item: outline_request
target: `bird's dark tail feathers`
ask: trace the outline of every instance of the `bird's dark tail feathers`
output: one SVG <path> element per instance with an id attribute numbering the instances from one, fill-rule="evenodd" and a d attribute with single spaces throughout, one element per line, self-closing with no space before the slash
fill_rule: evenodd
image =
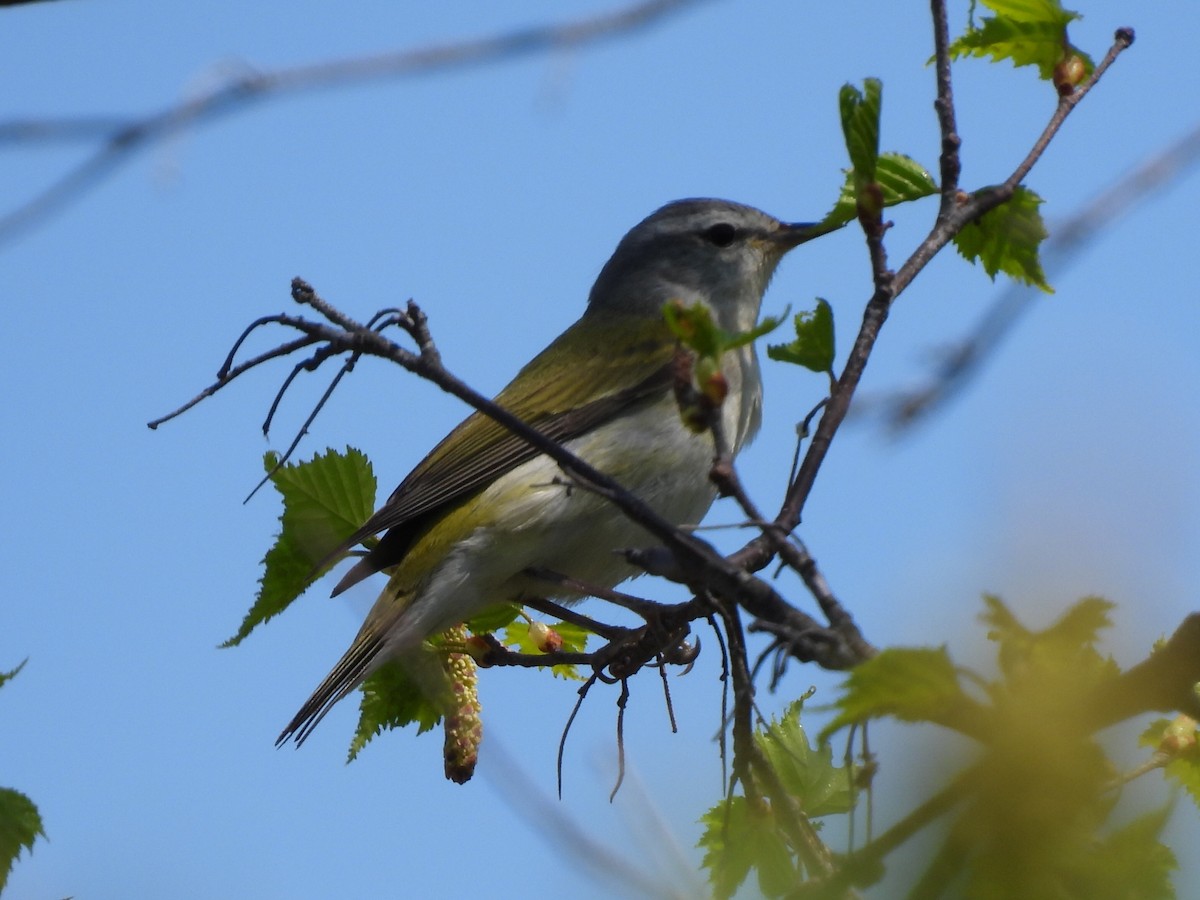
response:
<path id="1" fill-rule="evenodd" d="M 350 648 L 334 668 L 326 677 L 277 738 L 276 747 L 280 746 L 290 739 L 300 746 L 334 705 L 361 684 L 373 668 L 382 645 L 382 634 L 364 635 L 360 633 Z"/>

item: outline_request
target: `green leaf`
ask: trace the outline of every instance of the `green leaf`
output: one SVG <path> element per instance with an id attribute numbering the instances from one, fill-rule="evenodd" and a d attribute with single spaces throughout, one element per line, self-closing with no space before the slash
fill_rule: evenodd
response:
<path id="1" fill-rule="evenodd" d="M 1098 897 L 1125 897 L 1151 900 L 1172 898 L 1176 896 L 1169 874 L 1179 867 L 1175 854 L 1159 840 L 1173 809 L 1169 805 L 1138 817 L 1102 839 L 1086 863 L 1077 869 L 1073 880 L 1079 896 Z"/>
<path id="2" fill-rule="evenodd" d="M 756 740 L 782 783 L 804 814 L 814 817 L 848 812 L 854 805 L 855 794 L 850 782 L 850 771 L 845 767 L 835 766 L 832 761 L 832 749 L 827 743 L 814 747 L 809 742 L 800 721 L 801 703 L 791 704 L 780 721 L 774 720 L 756 734 Z"/>
<path id="3" fill-rule="evenodd" d="M 1164 773 L 1169 780 L 1173 781 L 1186 791 L 1195 805 L 1200 808 L 1200 744 L 1194 743 L 1188 748 L 1179 752 L 1165 768 Z"/>
<path id="4" fill-rule="evenodd" d="M 1054 80 L 1056 67 L 1069 57 L 1076 56 L 1083 65 L 1085 78 L 1095 67 L 1090 57 L 1071 45 L 1067 32 L 1068 24 L 1079 17 L 1077 13 L 1065 10 L 1057 0 L 983 0 L 984 4 L 998 15 L 984 18 L 978 27 L 973 26 L 949 47 L 952 58 L 989 57 L 996 62 L 1010 60 L 1015 67 L 1036 65 L 1043 80 Z"/>
<path id="5" fill-rule="evenodd" d="M 1027 22 L 1044 21 L 1057 21 L 1064 25 L 1080 17 L 1078 13 L 1065 10 L 1058 0 L 981 0 L 983 5 L 997 14 L 1014 20 Z"/>
<path id="6" fill-rule="evenodd" d="M 1036 286 L 1048 293 L 1054 292 L 1045 279 L 1038 254 L 1038 248 L 1047 235 L 1045 227 L 1038 209 L 1043 201 L 1035 192 L 1023 187 L 1017 187 L 1012 198 L 964 227 L 954 239 L 955 245 L 962 256 L 971 262 L 980 261 L 989 276 L 994 279 L 997 272 L 1003 272 L 1019 282 Z"/>
<path id="7" fill-rule="evenodd" d="M 723 900 L 733 895 L 752 869 L 758 873 L 759 887 L 766 896 L 779 896 L 796 886 L 798 876 L 791 852 L 781 837 L 774 816 L 765 804 L 754 806 L 743 797 L 733 796 L 715 806 L 702 816 L 701 823 L 705 828 L 697 845 L 705 850 L 703 866 L 708 870 L 714 896 Z"/>
<path id="8" fill-rule="evenodd" d="M 985 612 L 980 615 L 980 620 L 989 627 L 988 638 L 1002 643 L 1006 641 L 1024 640 L 1030 637 L 1031 633 L 1016 617 L 1007 607 L 999 597 L 986 593 L 983 598 L 985 606 Z"/>
<path id="9" fill-rule="evenodd" d="M 395 661 L 385 664 L 363 682 L 359 722 L 349 748 L 348 761 L 353 761 L 366 745 L 385 730 L 401 728 L 416 722 L 418 735 L 430 730 L 441 720 L 443 705 L 433 696 L 444 683 L 445 676 L 430 653 L 429 657 L 407 658 L 405 664 Z M 420 667 L 422 677 L 414 678 L 410 672 L 412 667 Z M 427 681 L 435 688 L 430 691 Z"/>
<path id="10" fill-rule="evenodd" d="M 882 82 L 875 78 L 866 78 L 863 91 L 850 84 L 843 85 L 839 94 L 839 104 L 841 123 L 849 158 L 854 172 L 855 194 L 860 200 L 866 186 L 875 180 L 876 163 L 879 156 L 879 128 L 881 105 Z"/>
<path id="11" fill-rule="evenodd" d="M 45 838 L 42 821 L 36 806 L 26 795 L 12 789 L 0 788 L 0 892 L 6 886 L 8 877 L 22 850 L 31 851 L 37 837 Z"/>
<path id="12" fill-rule="evenodd" d="M 31 851 L 36 837 L 45 837 L 41 818 L 36 806 L 26 795 L 12 789 L 0 788 L 0 892 L 5 887 L 8 877 L 22 849 Z M 0 686 L 16 676 L 26 664 L 26 659 L 9 672 L 0 672 Z"/>
<path id="13" fill-rule="evenodd" d="M 530 623 L 523 620 L 515 620 L 505 628 L 501 640 L 503 644 L 523 654 L 540 655 L 544 652 L 530 632 Z M 556 622 L 548 626 L 557 632 L 562 641 L 561 652 L 583 652 L 590 632 L 579 626 L 564 622 Z M 571 680 L 583 680 L 576 666 L 568 664 L 549 665 L 553 676 Z"/>
<path id="14" fill-rule="evenodd" d="M 768 345 L 767 354 L 771 359 L 803 366 L 813 371 L 831 373 L 835 355 L 835 338 L 832 308 L 824 299 L 818 298 L 816 310 L 798 312 L 794 318 L 796 338 L 788 344 Z"/>
<path id="15" fill-rule="evenodd" d="M 903 154 L 888 152 L 879 157 L 876 167 L 876 180 L 882 189 L 885 207 L 922 198 L 938 193 L 938 185 L 926 169 L 913 159 Z"/>
<path id="16" fill-rule="evenodd" d="M 1161 718 L 1153 721 L 1146 727 L 1139 737 L 1138 741 L 1139 745 L 1157 749 L 1164 737 L 1167 730 L 1172 724 L 1171 720 L 1165 718 Z"/>
<path id="17" fill-rule="evenodd" d="M 1195 721 L 1186 716 L 1180 715 L 1173 720 L 1157 719 L 1146 728 L 1139 738 L 1139 744 L 1150 747 L 1155 750 L 1171 754 L 1170 760 L 1163 768 L 1164 776 L 1185 790 L 1196 805 L 1200 808 L 1200 732 Z"/>
<path id="18" fill-rule="evenodd" d="M 466 621 L 467 628 L 474 634 L 479 635 L 492 633 L 500 630 L 514 621 L 520 613 L 520 608 L 517 604 L 503 603 L 491 606 Z"/>
<path id="19" fill-rule="evenodd" d="M 875 175 L 884 208 L 923 198 L 938 193 L 938 185 L 926 169 L 908 156 L 888 152 L 880 155 L 876 163 Z M 833 208 L 820 223 L 820 228 L 829 228 L 842 225 L 857 218 L 856 174 L 854 169 L 847 169 L 841 193 Z"/>
<path id="20" fill-rule="evenodd" d="M 1114 607 L 1113 603 L 1102 598 L 1093 596 L 1083 598 L 1066 611 L 1059 620 L 1043 632 L 1035 633 L 1026 628 L 1004 604 L 999 598 L 993 595 L 984 595 L 986 610 L 979 618 L 989 627 L 989 638 L 1002 643 L 1027 641 L 1031 639 L 1051 640 L 1073 646 L 1091 646 L 1099 640 L 1100 632 L 1112 625 L 1109 613 Z"/>
<path id="21" fill-rule="evenodd" d="M 725 352 L 748 344 L 779 327 L 785 316 L 774 317 L 768 315 L 754 328 L 745 332 L 729 332 L 721 328 L 713 319 L 710 307 L 698 302 L 688 307 L 675 301 L 664 305 L 663 315 L 669 328 L 680 342 L 703 358 L 719 359 Z"/>
<path id="22" fill-rule="evenodd" d="M 1012 687 L 1020 680 L 1031 681 L 1035 691 L 1044 678 L 1053 678 L 1060 691 L 1071 690 L 1083 691 L 1101 679 L 1117 674 L 1115 663 L 1095 650 L 1100 632 L 1111 625 L 1109 613 L 1114 604 L 1099 597 L 1086 597 L 1076 603 L 1051 626 L 1040 632 L 1031 631 L 1018 621 L 997 597 L 986 596 L 987 611 L 980 617 L 989 627 L 988 637 L 998 643 L 998 657 L 1001 668 Z"/>
<path id="23" fill-rule="evenodd" d="M 723 350 L 727 352 L 749 344 L 777 329 L 785 320 L 790 309 L 785 309 L 784 313 L 778 316 L 764 316 L 756 326 L 748 331 L 731 333 L 724 331 L 724 343 Z"/>
<path id="24" fill-rule="evenodd" d="M 698 302 L 689 307 L 678 299 L 665 303 L 663 313 L 666 324 L 682 345 L 694 351 L 696 355 L 691 368 L 691 393 L 677 391 L 676 396 L 680 416 L 686 427 L 695 432 L 702 432 L 711 427 L 713 412 L 721 406 L 728 394 L 728 383 L 720 363 L 722 354 L 747 344 L 778 327 L 782 318 L 766 317 L 756 327 L 744 332 L 727 332 L 714 321 L 709 307 Z"/>
<path id="25" fill-rule="evenodd" d="M 281 532 L 263 559 L 264 569 L 257 598 L 235 635 L 224 643 L 223 647 L 237 646 L 257 626 L 283 611 L 322 573 L 316 569 L 333 550 L 370 516 L 374 508 L 376 482 L 369 460 L 358 450 L 348 447 L 344 455 L 331 449 L 307 462 L 286 465 L 271 474 L 271 481 L 282 496 Z M 265 461 L 268 471 L 274 468 L 274 454 L 268 454 Z"/>
<path id="26" fill-rule="evenodd" d="M 582 626 L 572 623 L 560 621 L 551 626 L 558 632 L 563 641 L 562 652 L 570 652 L 574 653 L 586 651 L 586 645 L 592 633 Z"/>
<path id="27" fill-rule="evenodd" d="M 16 668 L 7 672 L 0 672 L 0 686 L 2 686 L 8 681 L 17 675 L 24 667 L 28 660 L 26 659 L 21 662 Z"/>
<path id="28" fill-rule="evenodd" d="M 1081 598 L 1049 628 L 1042 632 L 1041 636 L 1045 639 L 1073 646 L 1091 646 L 1099 641 L 1101 631 L 1112 626 L 1110 612 L 1115 606 L 1112 602 L 1096 596 Z"/>
<path id="29" fill-rule="evenodd" d="M 958 674 L 943 646 L 937 649 L 921 648 L 890 648 L 854 668 L 844 683 L 844 693 L 835 705 L 841 711 L 822 732 L 819 739 L 823 744 L 830 735 L 844 727 L 880 717 L 891 716 L 904 721 L 931 721 L 950 725 L 955 712 L 970 701 L 961 690 Z"/>

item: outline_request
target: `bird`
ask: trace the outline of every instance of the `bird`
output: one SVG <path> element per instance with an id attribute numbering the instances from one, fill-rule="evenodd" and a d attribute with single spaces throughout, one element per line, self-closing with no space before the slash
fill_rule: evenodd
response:
<path id="1" fill-rule="evenodd" d="M 683 422 L 673 390 L 673 363 L 679 345 L 663 314 L 666 303 L 702 304 L 722 330 L 745 333 L 756 325 L 765 291 L 782 256 L 820 232 L 810 223 L 786 223 L 750 206 L 719 199 L 685 199 L 666 204 L 636 225 L 621 240 L 594 282 L 583 315 L 522 368 L 494 400 L 621 485 L 674 525 L 698 524 L 717 496 L 708 475 L 715 454 L 712 433 L 694 431 Z M 424 641 L 492 606 L 536 597 L 574 603 L 581 596 L 530 573 L 546 569 L 591 586 L 610 588 L 638 573 L 617 551 L 656 544 L 652 537 L 608 500 L 571 484 L 555 462 L 482 413 L 474 412 L 458 425 L 402 481 L 386 502 L 330 556 L 341 556 L 371 536 L 382 536 L 337 582 L 333 597 L 380 571 L 389 579 L 346 653 L 283 730 L 276 742 L 302 744 L 330 709 L 388 661 L 416 665 Z M 755 434 L 761 421 L 762 383 L 753 343 L 726 352 L 719 365 L 729 388 L 718 413 L 730 452 L 736 454 Z"/>

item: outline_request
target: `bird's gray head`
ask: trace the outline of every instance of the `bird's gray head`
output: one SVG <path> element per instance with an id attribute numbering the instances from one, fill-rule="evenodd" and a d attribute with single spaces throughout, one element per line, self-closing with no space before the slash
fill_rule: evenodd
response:
<path id="1" fill-rule="evenodd" d="M 589 297 L 589 312 L 623 312 L 657 316 L 666 302 L 677 299 L 689 304 L 700 301 L 709 305 L 725 329 L 747 330 L 756 322 L 762 297 L 778 262 L 787 251 L 813 236 L 807 225 L 788 225 L 754 208 L 724 200 L 694 199 L 673 202 L 659 209 L 627 233 L 599 275 Z"/>

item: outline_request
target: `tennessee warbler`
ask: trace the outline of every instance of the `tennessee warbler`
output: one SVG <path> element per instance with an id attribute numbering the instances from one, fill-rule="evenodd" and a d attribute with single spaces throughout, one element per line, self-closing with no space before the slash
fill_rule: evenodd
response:
<path id="1" fill-rule="evenodd" d="M 817 234 L 809 225 L 786 224 L 754 208 L 722 200 L 692 199 L 667 204 L 628 232 L 598 276 L 582 317 L 535 357 L 497 397 L 497 402 L 627 488 L 672 523 L 699 523 L 717 493 L 708 476 L 714 451 L 711 433 L 696 433 L 683 424 L 672 389 L 671 366 L 678 343 L 664 320 L 663 306 L 672 301 L 708 306 L 718 326 L 728 331 L 747 331 L 756 324 L 763 295 L 782 255 Z M 637 574 L 614 550 L 654 544 L 653 538 L 611 503 L 586 490 L 570 488 L 555 463 L 482 414 L 474 412 L 423 459 L 384 504 L 338 551 L 348 550 L 369 536 L 384 535 L 342 578 L 332 592 L 338 594 L 376 572 L 386 571 L 390 578 L 347 652 L 283 731 L 278 740 L 302 742 L 330 708 L 390 659 L 413 660 L 423 641 L 493 605 L 529 597 L 580 599 L 526 573 L 531 567 L 554 571 L 605 589 Z M 726 438 L 735 454 L 754 434 L 760 421 L 762 385 L 752 344 L 726 353 L 720 364 L 729 388 L 720 410 Z"/>

